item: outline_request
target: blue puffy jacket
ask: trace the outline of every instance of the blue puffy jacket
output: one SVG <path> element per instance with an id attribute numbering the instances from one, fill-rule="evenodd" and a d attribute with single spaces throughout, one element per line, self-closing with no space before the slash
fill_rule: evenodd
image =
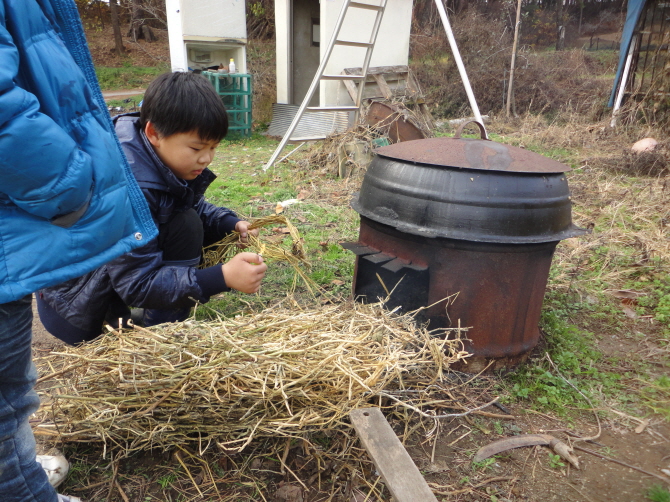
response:
<path id="1" fill-rule="evenodd" d="M 140 245 L 144 245 L 156 236 L 156 230 L 143 195 L 137 186 L 116 137 L 99 88 L 77 11 L 72 0 L 0 0 L 0 304 L 15 300 L 38 289 L 79 276 Z"/>

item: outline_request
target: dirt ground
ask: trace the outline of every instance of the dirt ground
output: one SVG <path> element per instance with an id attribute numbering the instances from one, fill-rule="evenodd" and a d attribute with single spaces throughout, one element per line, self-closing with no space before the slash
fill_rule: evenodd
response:
<path id="1" fill-rule="evenodd" d="M 33 323 L 32 327 L 33 333 L 33 343 L 32 341 L 33 350 L 38 357 L 40 353 L 47 353 L 51 351 L 56 350 L 64 344 L 64 343 L 47 332 L 40 321 L 35 300 L 33 299 Z"/>
<path id="2" fill-rule="evenodd" d="M 91 54 L 96 65 L 111 67 L 120 67 L 126 64 L 133 66 L 146 67 L 169 63 L 169 50 L 167 30 L 154 29 L 154 33 L 158 39 L 156 42 L 148 43 L 141 39 L 136 42 L 126 36 L 128 30 L 126 26 L 122 26 L 121 31 L 124 35 L 123 40 L 127 55 L 120 57 L 116 54 L 115 49 L 113 32 L 110 25 L 106 25 L 104 29 L 92 29 L 86 30 L 86 36 Z"/>
<path id="3" fill-rule="evenodd" d="M 646 490 L 653 484 L 661 484 L 660 480 L 624 465 L 578 450 L 574 452 L 579 460 L 579 471 L 563 460 L 562 465 L 552 464 L 550 454 L 555 453 L 546 446 L 525 447 L 511 450 L 502 454 L 492 464 L 473 475 L 471 459 L 477 449 L 501 437 L 507 437 L 517 434 L 549 434 L 568 443 L 572 438 L 565 431 L 587 437 L 595 435 L 598 431 L 593 418 L 570 423 L 555 417 L 534 413 L 514 407 L 509 410 L 517 417 L 502 424 L 502 436 L 492 431 L 491 421 L 474 422 L 474 426 L 464 420 L 456 421 L 440 434 L 432 463 L 432 445 L 418 445 L 410 449 L 411 455 L 429 482 L 447 485 L 462 482 L 467 477 L 472 485 L 482 485 L 466 496 L 449 500 L 567 501 L 582 502 L 643 501 Z M 596 452 L 601 455 L 662 476 L 660 468 L 670 469 L 670 425 L 660 420 L 654 420 L 639 434 L 634 431 L 637 424 L 623 419 L 605 423 L 600 438 L 591 442 L 576 442 L 571 444 Z M 458 438 L 470 431 L 474 432 L 458 442 Z M 442 491 L 454 493 L 454 489 Z"/>
<path id="4" fill-rule="evenodd" d="M 652 418 L 647 422 L 601 408 L 602 433 L 596 440 L 575 442 L 578 437 L 593 437 L 599 432 L 594 414 L 584 414 L 568 419 L 541 413 L 518 406 L 510 406 L 510 418 L 493 417 L 480 415 L 443 422 L 434 437 L 421 441 L 409 440 L 406 445 L 411 456 L 440 500 L 457 501 L 603 502 L 618 501 L 633 502 L 646 500 L 644 494 L 651 485 L 663 483 L 660 479 L 641 471 L 663 476 L 661 469 L 670 469 L 670 424 L 660 418 Z M 546 446 L 523 447 L 503 453 L 481 467 L 473 468 L 471 461 L 477 449 L 495 440 L 517 434 L 549 434 L 564 442 L 593 451 L 599 456 L 575 448 L 580 466 L 579 470 L 550 456 L 551 450 Z M 601 333 L 599 337 L 600 350 L 609 355 L 619 355 L 624 359 L 642 360 L 659 347 L 649 343 L 638 343 Z M 131 64 L 146 65 L 167 61 L 168 55 L 166 33 L 159 32 L 160 41 L 154 44 L 128 43 Z M 109 66 L 120 65 L 124 62 L 110 52 L 112 38 L 109 30 L 89 33 L 89 44 L 96 63 Z M 35 311 L 33 345 L 35 358 L 57 349 L 63 344 L 44 330 Z M 631 321 L 631 329 L 645 331 L 644 320 Z M 490 407 L 484 411 L 502 416 L 501 409 Z M 285 499 L 278 496 L 272 500 L 299 502 L 304 498 Z M 658 370 L 661 374 L 668 369 L 659 364 Z M 146 456 L 142 462 L 151 463 L 151 456 Z M 351 502 L 359 502 L 363 500 L 352 496 Z M 286 478 L 287 483 L 294 482 L 293 478 Z"/>

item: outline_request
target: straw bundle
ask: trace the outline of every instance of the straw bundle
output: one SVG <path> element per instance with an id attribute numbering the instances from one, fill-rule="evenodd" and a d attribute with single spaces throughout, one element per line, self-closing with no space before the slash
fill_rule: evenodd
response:
<path id="1" fill-rule="evenodd" d="M 195 441 L 202 452 L 214 443 L 226 450 L 241 450 L 256 437 L 284 436 L 339 426 L 349 411 L 383 395 L 392 397 L 394 406 L 405 406 L 403 399 L 392 396 L 404 396 L 407 389 L 418 391 L 439 388 L 450 365 L 466 356 L 459 340 L 444 340 L 415 325 L 411 316 L 397 316 L 385 310 L 382 305 L 349 303 L 313 308 L 269 309 L 256 314 L 211 322 L 187 322 L 109 334 L 84 346 L 67 349 L 38 361 L 46 388 L 41 389 L 43 404 L 36 433 L 55 437 L 63 441 L 103 442 L 105 451 L 110 447 L 126 453 L 156 447 L 167 448 Z M 416 399 L 409 408 L 418 409 Z M 431 411 L 437 405 L 433 395 Z"/>
<path id="2" fill-rule="evenodd" d="M 249 230 L 259 229 L 267 226 L 281 224 L 285 226 L 291 238 L 292 245 L 290 252 L 285 250 L 282 246 L 249 234 L 247 244 L 243 250 L 259 253 L 267 260 L 286 261 L 297 269 L 300 264 L 309 267 L 310 265 L 306 258 L 303 241 L 294 225 L 283 215 L 273 215 L 256 219 L 249 225 Z M 240 237 L 238 232 L 233 232 L 224 239 L 203 249 L 203 269 L 226 261 L 240 250 Z"/>
<path id="3" fill-rule="evenodd" d="M 257 237 L 249 233 L 247 243 L 242 247 L 240 243 L 240 234 L 235 231 L 222 240 L 203 249 L 203 256 L 201 267 L 205 268 L 226 262 L 241 250 L 261 254 L 266 262 L 283 261 L 293 268 L 296 280 L 299 277 L 311 293 L 320 290 L 319 286 L 309 277 L 305 271 L 310 269 L 311 265 L 307 259 L 302 239 L 296 227 L 283 215 L 270 215 L 252 221 L 249 230 L 259 229 L 275 225 L 283 225 L 290 237 L 290 249 L 286 249 L 284 242 L 275 242 L 266 238 Z"/>

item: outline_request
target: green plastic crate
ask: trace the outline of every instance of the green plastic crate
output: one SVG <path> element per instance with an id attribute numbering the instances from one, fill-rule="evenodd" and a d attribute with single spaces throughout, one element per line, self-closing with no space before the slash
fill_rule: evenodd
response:
<path id="1" fill-rule="evenodd" d="M 201 74 L 209 79 L 215 89 L 220 96 L 228 112 L 229 126 L 229 131 L 234 134 L 236 133 L 245 136 L 251 136 L 252 120 L 252 75 L 239 73 L 231 74 L 205 71 Z"/>

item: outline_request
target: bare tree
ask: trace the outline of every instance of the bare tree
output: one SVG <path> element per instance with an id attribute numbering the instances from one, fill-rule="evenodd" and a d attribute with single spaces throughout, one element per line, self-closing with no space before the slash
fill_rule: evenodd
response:
<path id="1" fill-rule="evenodd" d="M 147 21 L 150 22 L 153 27 L 167 29 L 167 18 L 165 2 L 164 0 L 143 0 L 142 4 L 142 8 L 146 15 Z"/>
<path id="2" fill-rule="evenodd" d="M 120 28 L 119 13 L 119 8 L 117 0 L 110 0 L 109 5 L 110 5 L 111 21 L 114 34 L 115 46 L 115 50 L 118 56 L 122 56 L 125 54 L 126 50 L 123 44 L 121 32 Z"/>
<path id="3" fill-rule="evenodd" d="M 556 13 L 557 13 L 556 22 L 557 29 L 556 48 L 557 51 L 564 49 L 565 45 L 565 26 L 564 11 L 563 0 L 557 0 Z"/>
<path id="4" fill-rule="evenodd" d="M 137 43 L 137 40 L 143 38 L 148 42 L 153 42 L 157 39 L 147 21 L 147 15 L 144 8 L 144 0 L 132 0 L 131 7 L 131 20 L 129 30 L 127 36 Z"/>

